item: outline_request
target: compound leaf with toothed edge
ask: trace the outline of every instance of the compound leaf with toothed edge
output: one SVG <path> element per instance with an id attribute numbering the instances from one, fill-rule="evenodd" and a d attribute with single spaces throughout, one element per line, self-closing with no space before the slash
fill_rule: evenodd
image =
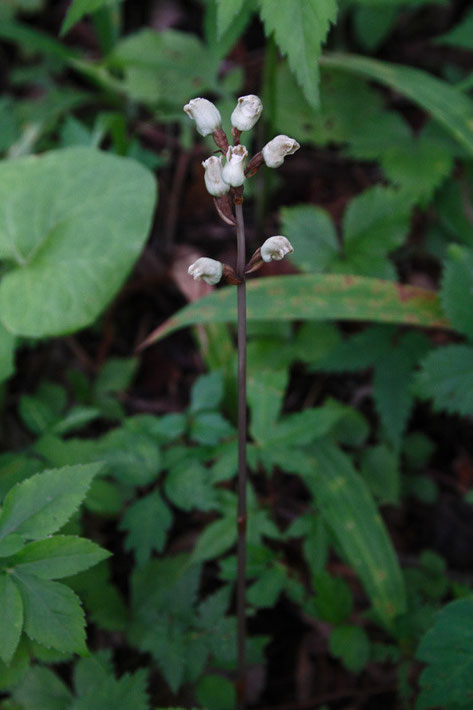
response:
<path id="1" fill-rule="evenodd" d="M 21 550 L 7 560 L 8 565 L 23 573 L 34 575 L 43 579 L 58 579 L 71 576 L 91 567 L 108 557 L 111 554 L 92 541 L 87 539 L 68 535 L 57 535 L 50 538 L 33 542 L 24 546 Z"/>
<path id="2" fill-rule="evenodd" d="M 0 616 L 0 658 L 6 665 L 10 663 L 19 643 L 23 625 L 23 604 L 17 587 L 12 580 L 10 575 L 2 572 L 0 575 L 0 609 L 2 610 Z"/>
<path id="3" fill-rule="evenodd" d="M 416 379 L 415 388 L 417 393 L 422 399 L 433 399 L 433 407 L 435 411 L 446 411 L 452 414 L 459 414 L 465 416 L 471 415 L 473 411 L 473 347 L 458 344 L 445 346 L 428 354 L 421 364 L 421 369 Z"/>
<path id="4" fill-rule="evenodd" d="M 101 468 L 101 464 L 78 465 L 45 471 L 35 475 L 13 487 L 7 495 L 0 516 L 0 540 L 12 533 L 20 534 L 29 539 L 40 539 L 55 532 L 65 524 L 83 501 L 92 480 Z"/>
<path id="5" fill-rule="evenodd" d="M 15 570 L 14 579 L 22 598 L 24 609 L 24 632 L 33 640 L 45 646 L 59 651 L 83 654 L 87 652 L 85 641 L 85 618 L 79 599 L 71 589 L 60 583 L 44 579 Z"/>
<path id="6" fill-rule="evenodd" d="M 172 513 L 162 499 L 158 491 L 154 491 L 148 495 L 134 502 L 127 510 L 120 524 L 120 528 L 127 532 L 125 548 L 134 552 L 138 565 L 144 564 L 149 558 L 153 549 L 160 553 L 165 545 L 167 531 L 172 523 Z"/>
<path id="7" fill-rule="evenodd" d="M 321 52 L 321 47 L 326 37 L 331 23 L 335 21 L 337 10 L 336 0 L 291 0 L 291 2 L 274 2 L 274 0 L 260 0 L 260 14 L 267 35 L 274 33 L 275 40 L 282 54 L 287 56 L 289 65 L 309 102 L 313 107 L 317 106 L 319 101 L 318 87 L 319 77 L 318 65 L 317 61 Z"/>
<path id="8" fill-rule="evenodd" d="M 465 598 L 448 603 L 436 616 L 432 626 L 423 637 L 416 655 L 419 660 L 427 664 L 420 676 L 419 683 L 421 688 L 416 705 L 416 710 L 422 710 L 435 707 L 454 707 L 462 710 L 471 707 L 471 699 L 473 692 L 473 599 Z"/>

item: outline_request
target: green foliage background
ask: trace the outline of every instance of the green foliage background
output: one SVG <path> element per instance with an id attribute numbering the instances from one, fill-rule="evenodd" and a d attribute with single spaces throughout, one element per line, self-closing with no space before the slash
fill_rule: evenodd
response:
<path id="1" fill-rule="evenodd" d="M 336 216 L 315 200 L 285 200 L 284 173 L 278 184 L 266 170 L 250 196 L 257 217 L 276 208 L 281 230 L 295 246 L 291 274 L 263 277 L 248 284 L 249 515 L 248 530 L 248 605 L 251 620 L 286 603 L 298 619 L 325 631 L 325 652 L 353 681 L 369 679 L 373 666 L 389 673 L 395 707 L 466 709 L 471 707 L 473 589 L 437 550 L 421 549 L 406 559 L 394 521 L 412 500 L 432 512 L 444 493 L 429 473 L 429 461 L 440 456 L 430 422 L 469 423 L 473 409 L 473 239 L 471 197 L 473 188 L 473 74 L 467 69 L 473 50 L 473 15 L 458 2 L 411 0 L 212 0 L 191 3 L 200 31 L 126 26 L 129 1 L 73 0 L 54 30 L 41 21 L 51 8 L 47 0 L 12 0 L 0 6 L 0 40 L 9 59 L 8 89 L 0 99 L 0 372 L 5 428 L 13 415 L 20 433 L 12 447 L 3 435 L 0 464 L 0 690 L 5 710 L 148 710 L 171 703 L 217 710 L 235 708 L 236 624 L 234 613 L 237 454 L 235 422 L 234 289 L 225 286 L 180 309 L 148 336 L 151 344 L 191 325 L 204 374 L 193 378 L 188 407 L 177 413 L 131 413 L 125 402 L 142 362 L 131 351 L 106 359 L 92 378 L 77 370 L 22 381 L 25 353 L 37 353 L 88 327 L 91 339 L 107 328 L 106 310 L 119 295 L 152 230 L 157 198 L 156 176 L 173 167 L 169 150 L 155 151 L 139 138 L 139 122 L 163 127 L 183 153 L 195 151 L 195 137 L 181 106 L 197 93 L 213 97 L 227 120 L 248 79 L 231 50 L 259 35 L 263 68 L 258 89 L 266 108 L 258 142 L 280 132 L 296 138 L 310 157 L 325 156 L 339 165 L 360 165 L 370 177 Z M 390 61 L 398 32 L 418 27 L 437 55 L 435 65 Z M 366 407 L 322 386 L 338 376 L 368 382 Z M 271 637 L 259 632 L 248 639 L 249 665 L 264 664 Z M 292 384 L 300 373 L 318 386 L 304 402 L 291 402 Z M 184 520 L 193 543 L 176 550 L 172 536 Z M 283 519 L 281 501 L 287 488 L 298 508 Z M 75 33 L 82 27 L 93 37 L 95 52 L 85 50 Z M 473 497 L 464 484 L 454 494 L 470 508 Z"/>

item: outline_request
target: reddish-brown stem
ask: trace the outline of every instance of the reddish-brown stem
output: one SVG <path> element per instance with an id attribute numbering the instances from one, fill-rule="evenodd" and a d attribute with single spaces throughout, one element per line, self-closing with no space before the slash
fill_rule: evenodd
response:
<path id="1" fill-rule="evenodd" d="M 243 211 L 241 201 L 237 201 L 235 207 L 237 226 L 237 277 L 242 281 L 237 287 L 237 314 L 238 320 L 237 329 L 238 365 L 238 496 L 237 529 L 238 538 L 237 547 L 237 648 L 238 662 L 237 703 L 237 710 L 245 710 L 246 704 L 246 553 L 246 484 L 247 480 L 246 441 L 247 418 L 246 407 L 246 295 L 245 272 L 246 255 Z"/>

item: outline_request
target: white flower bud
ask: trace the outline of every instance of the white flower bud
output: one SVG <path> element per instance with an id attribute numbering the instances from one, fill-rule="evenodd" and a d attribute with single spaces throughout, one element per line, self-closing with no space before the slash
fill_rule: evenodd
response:
<path id="1" fill-rule="evenodd" d="M 264 146 L 262 150 L 263 159 L 267 166 L 271 168 L 276 168 L 282 165 L 286 156 L 295 153 L 300 147 L 299 143 L 295 140 L 285 135 L 278 135 Z"/>
<path id="2" fill-rule="evenodd" d="M 204 98 L 195 98 L 185 105 L 183 110 L 188 114 L 191 119 L 195 120 L 197 131 L 203 136 L 211 135 L 221 127 L 221 116 L 219 111 L 213 103 Z"/>
<path id="3" fill-rule="evenodd" d="M 215 197 L 219 197 L 225 194 L 229 191 L 230 187 L 223 179 L 222 174 L 222 156 L 212 156 L 201 163 L 205 169 L 204 177 L 206 188 L 210 195 Z"/>
<path id="4" fill-rule="evenodd" d="M 245 180 L 244 168 L 248 152 L 245 146 L 240 144 L 236 146 L 230 146 L 227 151 L 226 158 L 226 163 L 223 168 L 222 173 L 223 180 L 229 185 L 233 187 L 237 187 L 242 186 Z"/>
<path id="5" fill-rule="evenodd" d="M 231 115 L 232 126 L 241 131 L 246 131 L 252 129 L 258 120 L 263 110 L 263 106 L 259 97 L 255 95 L 247 95 L 239 98 L 236 107 Z"/>
<path id="6" fill-rule="evenodd" d="M 205 257 L 201 257 L 188 267 L 188 273 L 196 280 L 202 280 L 211 285 L 215 285 L 221 280 L 223 272 L 223 264 L 216 260 Z"/>
<path id="7" fill-rule="evenodd" d="M 273 260 L 282 260 L 286 254 L 294 252 L 294 250 L 290 242 L 286 237 L 278 235 L 268 238 L 261 247 L 261 257 L 265 262 L 269 262 Z"/>

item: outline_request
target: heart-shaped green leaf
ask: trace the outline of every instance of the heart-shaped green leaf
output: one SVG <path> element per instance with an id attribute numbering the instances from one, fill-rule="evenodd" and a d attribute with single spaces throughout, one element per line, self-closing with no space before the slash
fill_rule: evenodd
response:
<path id="1" fill-rule="evenodd" d="M 0 320 L 9 332 L 24 336 L 40 337 L 58 335 L 74 331 L 91 323 L 110 301 L 121 285 L 141 250 L 147 236 L 153 211 L 156 189 L 152 175 L 143 167 L 134 161 L 87 148 L 72 148 L 0 164 L 0 258 L 10 267 L 0 283 Z"/>

